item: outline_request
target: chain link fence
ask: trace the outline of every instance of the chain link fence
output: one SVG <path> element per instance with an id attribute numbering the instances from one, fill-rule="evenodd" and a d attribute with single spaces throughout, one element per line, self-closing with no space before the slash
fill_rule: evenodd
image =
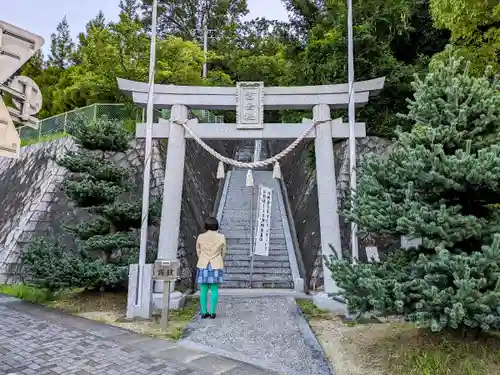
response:
<path id="1" fill-rule="evenodd" d="M 135 127 L 135 123 L 140 122 L 146 122 L 146 109 L 144 108 L 121 104 L 94 104 L 86 107 L 80 108 L 47 118 L 39 121 L 39 129 L 34 129 L 26 126 L 18 128 L 22 144 L 25 145 L 60 138 L 67 134 L 68 129 L 79 119 L 85 119 L 89 121 L 94 121 L 106 116 L 109 120 L 123 121 L 125 126 L 130 126 L 131 132 Z M 209 111 L 203 110 L 195 110 L 189 112 L 190 118 L 197 117 L 200 122 L 209 123 L 223 123 L 223 116 L 217 116 Z M 170 118 L 170 110 L 154 110 L 153 117 L 153 123 L 158 122 L 160 118 L 166 119 Z"/>

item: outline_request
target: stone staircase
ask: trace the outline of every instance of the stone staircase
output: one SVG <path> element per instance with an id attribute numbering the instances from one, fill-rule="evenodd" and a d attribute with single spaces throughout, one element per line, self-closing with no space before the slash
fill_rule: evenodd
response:
<path id="1" fill-rule="evenodd" d="M 280 198 L 281 191 L 278 184 L 272 177 L 272 171 L 254 171 L 254 188 L 246 187 L 246 178 L 247 170 L 234 169 L 228 174 L 229 180 L 226 185 L 227 192 L 223 201 L 222 216 L 220 220 L 220 231 L 225 234 L 227 239 L 228 251 L 225 261 L 225 277 L 224 288 L 261 288 L 294 289 L 294 280 L 285 233 L 287 229 L 287 222 L 283 223 L 281 212 Z M 252 237 L 257 210 L 258 192 L 260 184 L 273 188 L 271 219 L 270 248 L 269 256 L 251 256 L 250 242 Z M 254 153 L 244 149 L 236 151 L 237 160 L 248 160 Z M 253 190 L 253 209 L 250 213 L 252 191 Z"/>

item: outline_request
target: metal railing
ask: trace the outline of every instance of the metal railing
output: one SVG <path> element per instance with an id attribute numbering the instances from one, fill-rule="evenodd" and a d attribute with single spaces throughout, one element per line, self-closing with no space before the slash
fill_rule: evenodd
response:
<path id="1" fill-rule="evenodd" d="M 85 107 L 72 110 L 64 113 L 40 120 L 38 129 L 34 129 L 26 126 L 18 128 L 22 144 L 30 144 L 61 137 L 67 134 L 68 129 L 78 120 L 85 119 L 89 121 L 94 121 L 105 116 L 109 119 L 120 121 L 130 121 L 132 125 L 137 122 L 146 122 L 146 108 L 138 107 L 122 104 L 109 104 L 93 104 Z M 190 112 L 190 118 L 197 117 L 200 122 L 211 123 L 223 123 L 223 116 L 217 116 L 210 112 L 205 110 L 194 110 Z M 170 110 L 155 110 L 153 122 L 158 122 L 159 118 L 170 119 Z"/>

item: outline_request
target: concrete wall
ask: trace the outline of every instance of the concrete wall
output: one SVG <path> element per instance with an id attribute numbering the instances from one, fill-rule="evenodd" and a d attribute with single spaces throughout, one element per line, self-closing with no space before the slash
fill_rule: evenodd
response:
<path id="1" fill-rule="evenodd" d="M 286 186 L 300 248 L 306 272 L 306 279 L 311 290 L 321 289 L 323 285 L 322 255 L 320 245 L 319 216 L 315 166 L 314 161 L 314 141 L 302 142 L 294 151 L 285 157 L 281 163 L 281 168 Z M 349 189 L 349 150 L 347 141 L 340 141 L 334 145 L 335 165 L 336 170 L 338 202 L 339 207 L 343 207 L 346 195 Z M 373 152 L 379 155 L 385 154 L 391 149 L 388 141 L 375 137 L 369 137 L 364 139 L 359 139 L 357 143 L 358 162 L 365 155 Z M 370 235 L 359 236 L 359 254 L 361 260 L 366 260 L 365 246 L 377 246 L 382 253 L 394 245 L 395 241 L 391 239 Z M 341 215 L 340 222 L 341 239 L 343 250 L 350 251 L 350 226 Z M 293 141 L 271 141 L 266 144 L 270 149 L 272 156 L 288 146 Z"/>
<path id="2" fill-rule="evenodd" d="M 60 237 L 69 247 L 75 246 L 73 237 L 64 230 L 64 225 L 85 221 L 89 217 L 85 211 L 74 207 L 67 199 L 60 189 L 60 183 L 64 178 L 66 171 L 55 163 L 56 159 L 62 157 L 67 150 L 75 147 L 73 141 L 69 138 L 23 147 L 21 158 L 16 161 L 10 159 L 0 158 L 0 242 L 0 283 L 18 281 L 21 275 L 20 258 L 22 250 L 34 236 Z M 189 140 L 187 146 L 181 221 L 180 242 L 178 253 L 183 266 L 181 285 L 188 287 L 191 283 L 195 257 L 194 240 L 201 229 L 204 218 L 211 214 L 217 191 L 218 182 L 215 178 L 217 162 L 195 143 Z M 136 199 L 141 195 L 144 154 L 144 142 L 134 140 L 128 153 L 116 153 L 106 155 L 121 166 L 133 169 L 136 183 L 133 195 Z M 152 163 L 151 196 L 159 196 L 163 190 L 166 147 L 165 141 L 155 141 L 153 146 Z M 225 155 L 232 155 L 234 143 L 213 142 L 212 146 Z M 150 226 L 150 236 L 151 246 L 155 246 L 157 241 L 159 225 Z"/>

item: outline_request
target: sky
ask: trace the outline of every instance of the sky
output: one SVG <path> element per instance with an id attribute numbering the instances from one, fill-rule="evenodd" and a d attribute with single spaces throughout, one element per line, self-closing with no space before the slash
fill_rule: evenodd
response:
<path id="1" fill-rule="evenodd" d="M 73 38 L 75 39 L 79 32 L 84 31 L 86 23 L 90 20 L 95 17 L 99 10 L 102 10 L 108 20 L 116 20 L 118 16 L 118 8 L 119 0 L 8 0 L 0 0 L 0 10 L 1 8 L 0 20 L 4 21 L 42 36 L 45 40 L 44 52 L 47 52 L 50 42 L 50 34 L 54 32 L 59 21 L 66 15 L 70 26 Z M 287 20 L 287 14 L 280 0 L 247 0 L 250 12 L 246 18 L 250 19 L 258 17 L 265 17 L 268 19 Z"/>

